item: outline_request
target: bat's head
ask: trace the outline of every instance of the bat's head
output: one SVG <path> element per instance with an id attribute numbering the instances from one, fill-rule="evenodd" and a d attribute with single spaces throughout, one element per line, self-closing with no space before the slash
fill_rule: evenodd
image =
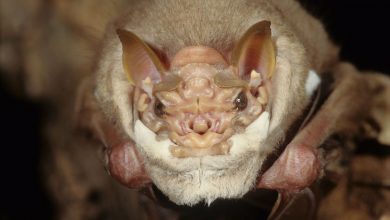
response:
<path id="1" fill-rule="evenodd" d="M 130 106 L 117 106 L 132 113 L 131 126 L 129 136 L 133 139 L 145 162 L 146 171 L 156 186 L 173 201 L 178 204 L 195 204 L 201 201 L 211 202 L 218 198 L 235 198 L 240 197 L 253 187 L 256 181 L 258 171 L 266 156 L 273 150 L 264 144 L 269 128 L 270 115 L 269 111 L 272 98 L 269 94 L 276 61 L 274 43 L 271 36 L 270 22 L 264 21 L 253 25 L 235 45 L 231 51 L 222 52 L 208 46 L 192 46 L 183 48 L 170 58 L 166 58 L 131 32 L 124 30 L 117 30 L 122 46 L 123 66 L 132 89 Z"/>

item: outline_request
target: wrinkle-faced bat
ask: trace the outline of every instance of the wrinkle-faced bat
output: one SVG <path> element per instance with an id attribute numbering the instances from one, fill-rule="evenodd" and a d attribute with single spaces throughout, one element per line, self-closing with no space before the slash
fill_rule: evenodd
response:
<path id="1" fill-rule="evenodd" d="M 92 114 L 100 115 L 89 122 L 90 126 L 106 146 L 106 165 L 111 175 L 127 187 L 149 187 L 152 183 L 176 204 L 194 205 L 200 202 L 210 203 L 219 198 L 239 198 L 254 188 L 276 189 L 281 193 L 280 204 L 292 194 L 310 186 L 315 180 L 323 175 L 323 151 L 319 147 L 330 135 L 348 130 L 351 123 L 359 124 L 369 114 L 359 106 L 370 106 L 369 98 L 370 88 L 365 82 L 366 77 L 358 74 L 351 65 L 338 62 L 338 48 L 330 42 L 322 25 L 303 10 L 297 2 L 280 0 L 268 1 L 166 1 L 135 1 L 128 10 L 108 27 L 95 70 L 96 78 L 95 92 L 96 106 Z M 358 131 L 350 130 L 351 136 Z"/>

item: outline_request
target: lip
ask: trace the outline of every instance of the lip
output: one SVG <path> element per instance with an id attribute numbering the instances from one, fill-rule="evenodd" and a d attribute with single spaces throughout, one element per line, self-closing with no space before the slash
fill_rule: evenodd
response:
<path id="1" fill-rule="evenodd" d="M 182 135 L 194 133 L 195 124 L 205 124 L 203 125 L 207 127 L 203 130 L 209 130 L 203 133 L 195 131 L 195 133 L 197 133 L 200 135 L 204 135 L 208 133 L 209 132 L 221 134 L 223 131 L 221 127 L 220 119 L 219 118 L 215 119 L 208 117 L 200 117 L 198 116 L 193 119 L 195 120 L 188 120 L 179 122 L 179 125 L 181 130 L 179 130 L 180 135 Z"/>
<path id="2" fill-rule="evenodd" d="M 175 145 L 170 146 L 169 150 L 174 157 L 180 158 L 197 157 L 210 156 L 227 155 L 229 152 L 232 145 L 229 141 L 224 141 L 207 148 L 192 148 Z"/>
<path id="3" fill-rule="evenodd" d="M 227 129 L 222 134 L 210 131 L 209 131 L 202 135 L 194 132 L 181 135 L 175 132 L 170 132 L 169 137 L 177 146 L 172 146 L 170 150 L 173 156 L 182 157 L 194 157 L 210 155 L 223 155 L 229 153 L 230 145 L 227 140 L 233 133 L 233 129 Z"/>
<path id="4" fill-rule="evenodd" d="M 169 135 L 170 139 L 175 143 L 181 146 L 191 148 L 199 149 L 204 148 L 208 148 L 212 146 L 221 142 L 224 138 L 224 134 L 220 134 L 213 132 L 209 131 L 204 134 L 200 134 L 192 132 L 184 135 L 179 135 L 175 132 L 170 132 Z"/>

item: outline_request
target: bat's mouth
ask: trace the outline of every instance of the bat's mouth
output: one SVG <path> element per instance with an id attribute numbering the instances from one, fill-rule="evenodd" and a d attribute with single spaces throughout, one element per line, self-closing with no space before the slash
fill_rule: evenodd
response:
<path id="1" fill-rule="evenodd" d="M 157 133 L 169 138 L 169 139 L 173 144 L 169 146 L 169 150 L 172 156 L 177 158 L 200 157 L 209 156 L 228 155 L 233 144 L 229 140 L 234 134 L 238 134 L 244 131 L 247 126 L 260 115 L 263 110 L 262 108 L 256 105 L 251 101 L 248 108 L 244 111 L 239 111 L 235 109 L 224 111 L 219 111 L 199 113 L 192 113 L 176 111 L 174 114 L 170 113 L 165 115 L 164 120 L 165 126 L 160 129 Z"/>
<path id="2" fill-rule="evenodd" d="M 234 134 L 234 130 L 230 127 L 226 126 L 230 123 L 227 120 L 229 113 L 222 114 L 218 114 L 219 116 L 223 115 L 226 117 L 218 117 L 215 115 L 206 113 L 207 114 L 186 115 L 185 120 L 176 121 L 177 127 L 169 132 L 169 139 L 177 145 L 169 147 L 172 155 L 179 158 L 190 157 L 195 157 L 221 155 L 226 155 L 229 151 L 231 144 L 226 140 Z"/>
<path id="3" fill-rule="evenodd" d="M 171 132 L 170 137 L 172 141 L 179 145 L 171 146 L 170 151 L 172 155 L 179 158 L 190 157 L 212 156 L 219 155 L 224 155 L 228 154 L 230 149 L 231 145 L 227 140 L 232 134 L 230 129 L 222 134 L 217 133 L 213 132 L 208 132 L 204 134 L 192 133 L 180 136 L 175 132 Z"/>

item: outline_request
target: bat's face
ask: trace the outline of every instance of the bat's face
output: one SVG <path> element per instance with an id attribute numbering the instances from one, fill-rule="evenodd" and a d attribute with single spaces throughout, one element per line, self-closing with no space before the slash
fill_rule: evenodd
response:
<path id="1" fill-rule="evenodd" d="M 169 74 L 170 78 L 155 85 L 151 85 L 151 91 L 155 90 L 151 97 L 144 91 L 140 90 L 135 99 L 138 100 L 136 109 L 140 112 L 140 118 L 144 125 L 160 136 L 167 136 L 175 145 L 168 147 L 172 156 L 179 158 L 221 155 L 228 155 L 232 143 L 228 140 L 232 135 L 244 132 L 247 126 L 255 120 L 264 111 L 267 98 L 266 90 L 264 85 L 251 89 L 246 81 L 240 79 L 232 68 L 202 63 L 190 63 Z M 260 74 L 253 73 L 253 80 L 260 80 Z"/>
<path id="2" fill-rule="evenodd" d="M 131 176 L 138 172 L 133 170 L 135 166 L 144 166 L 147 174 L 156 186 L 176 204 L 195 204 L 202 201 L 209 203 L 218 198 L 237 198 L 242 196 L 255 186 L 260 167 L 275 146 L 265 143 L 272 127 L 270 123 L 273 85 L 272 79 L 274 72 L 289 70 L 289 65 L 284 65 L 277 69 L 274 42 L 271 37 L 270 22 L 259 22 L 251 27 L 235 45 L 232 51 L 222 52 L 210 47 L 202 46 L 191 46 L 183 48 L 167 61 L 163 62 L 149 46 L 132 33 L 124 30 L 117 30 L 122 46 L 122 62 L 129 81 L 127 86 L 122 87 L 123 82 L 114 84 L 113 98 L 118 100 L 118 108 L 121 113 L 122 125 L 135 144 L 136 149 L 142 156 L 142 163 L 130 162 L 125 158 L 136 158 L 127 147 L 113 149 L 110 158 L 110 170 L 120 181 L 128 183 Z M 128 88 L 131 88 L 130 102 L 122 101 L 128 99 Z"/>
<path id="3" fill-rule="evenodd" d="M 149 172 L 156 185 L 174 201 L 181 203 L 196 203 L 203 199 L 209 202 L 219 197 L 235 197 L 240 196 L 248 190 L 254 183 L 256 175 L 252 175 L 258 167 L 261 134 L 267 129 L 267 113 L 262 119 L 258 119 L 265 109 L 267 94 L 264 84 L 250 88 L 250 83 L 261 83 L 260 75 L 253 72 L 251 81 L 247 82 L 240 79 L 234 69 L 225 66 L 222 64 L 191 63 L 179 67 L 170 73 L 168 78 L 156 84 L 150 84 L 151 88 L 137 91 L 135 100 L 139 100 L 136 105 L 140 115 L 140 119 L 135 128 L 138 146 L 148 159 Z M 143 82 L 144 87 L 148 85 L 149 78 Z M 145 90 L 153 91 L 151 97 Z M 261 121 L 253 123 L 257 119 Z"/>
<path id="4" fill-rule="evenodd" d="M 147 166 L 149 173 L 155 184 L 175 202 L 193 204 L 203 200 L 210 202 L 219 197 L 235 197 L 243 195 L 254 184 L 260 159 L 260 144 L 268 128 L 268 114 L 264 114 L 267 101 L 267 95 L 266 82 L 259 73 L 253 71 L 248 81 L 241 79 L 235 69 L 227 65 L 218 52 L 210 48 L 202 47 L 190 47 L 182 50 L 173 58 L 173 63 L 181 63 L 169 72 L 166 77 L 157 83 L 153 83 L 150 78 L 144 79 L 135 93 L 135 108 L 138 112 L 139 120 L 136 124 L 135 130 L 137 146 L 147 159 Z M 184 63 L 182 54 L 202 53 L 202 57 L 215 57 L 214 64 L 200 63 L 187 58 Z"/>

